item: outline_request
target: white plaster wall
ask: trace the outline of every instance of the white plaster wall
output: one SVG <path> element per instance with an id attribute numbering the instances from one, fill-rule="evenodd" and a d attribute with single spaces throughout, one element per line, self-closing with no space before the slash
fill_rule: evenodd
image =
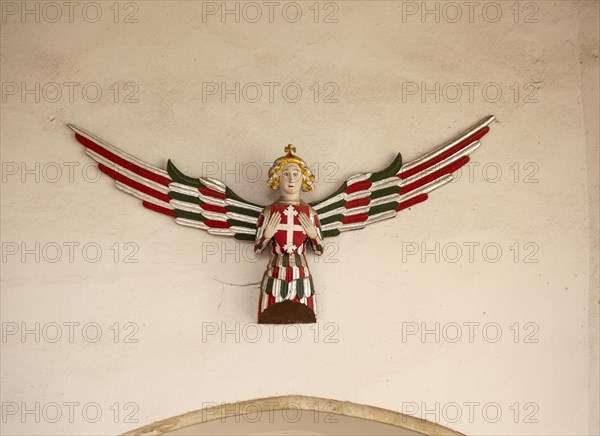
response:
<path id="1" fill-rule="evenodd" d="M 117 24 L 113 2 L 98 2 L 103 17 L 93 24 L 94 6 L 77 2 L 70 23 L 67 4 L 57 3 L 64 15 L 53 24 L 54 12 L 45 3 L 29 2 L 27 8 L 40 8 L 40 18 L 22 14 L 22 2 L 2 2 L 1 52 L 3 93 L 1 121 L 2 199 L 2 433 L 7 434 L 101 434 L 122 432 L 203 406 L 274 395 L 299 394 L 353 401 L 412 414 L 470 434 L 598 434 L 597 345 L 597 122 L 598 2 L 531 2 L 513 2 L 479 3 L 471 20 L 465 2 L 458 22 L 444 3 L 425 5 L 440 10 L 440 17 L 405 14 L 422 3 L 343 1 L 319 5 L 319 22 L 315 24 L 313 2 L 299 3 L 303 16 L 296 24 L 281 16 L 285 1 L 278 4 L 271 24 L 267 5 L 259 3 L 266 15 L 257 23 L 202 14 L 207 2 L 154 2 L 119 3 Z M 143 208 L 135 199 L 116 190 L 107 176 L 92 184 L 81 169 L 90 161 L 65 124 L 78 124 L 151 164 L 164 166 L 168 157 L 190 176 L 224 164 L 230 171 L 213 173 L 248 200 L 265 203 L 275 198 L 250 170 L 279 156 L 285 143 L 294 142 L 300 155 L 322 171 L 317 191 L 309 200 L 328 193 L 351 174 L 385 168 L 399 150 L 410 161 L 491 113 L 498 117 L 461 179 L 433 194 L 427 202 L 388 221 L 332 239 L 327 261 L 310 258 L 319 300 L 318 326 L 302 326 L 297 343 L 285 338 L 296 330 L 260 327 L 261 339 L 252 343 L 260 277 L 267 257 L 252 262 L 242 245 L 181 226 Z M 271 103 L 266 94 L 256 103 L 202 95 L 205 82 L 297 83 L 304 93 L 298 103 L 286 102 L 278 92 Z M 114 101 L 114 82 L 135 82 L 137 102 Z M 406 95 L 408 82 L 449 91 L 440 95 Z M 82 99 L 82 84 L 95 83 L 103 93 L 96 104 Z M 89 242 L 103 251 L 96 263 L 85 259 L 80 248 Z M 405 335 L 412 326 L 434 328 L 439 323 L 440 336 Z M 82 335 L 82 325 L 99 325 L 103 336 L 95 343 Z M 336 83 L 338 103 L 323 103 L 325 82 Z M 500 248 L 503 252 L 494 263 L 481 252 L 484 244 Z M 38 322 L 40 335 L 21 336 L 23 327 L 35 329 Z M 460 84 L 463 95 L 453 102 L 452 83 Z M 452 343 L 454 322 L 462 327 L 462 337 Z M 322 89 L 317 103 L 310 88 L 316 81 Z M 55 99 L 50 83 L 59 83 L 63 94 Z M 62 337 L 52 343 L 55 323 L 61 326 Z M 321 22 L 334 8 L 336 23 Z M 498 342 L 491 342 L 495 326 L 502 330 Z M 77 323 L 72 342 L 66 323 Z M 56 245 L 62 247 L 62 256 L 52 263 Z M 470 97 L 465 82 L 475 82 L 475 93 Z M 421 257 L 423 246 L 440 254 Z M 21 253 L 24 244 L 36 251 L 41 255 Z M 69 259 L 67 243 L 75 243 L 73 259 Z M 136 23 L 124 23 L 124 15 L 131 12 Z M 78 82 L 70 99 L 67 82 Z M 242 332 L 220 339 L 225 329 Z M 20 92 L 40 86 L 38 95 Z M 67 402 L 76 403 L 71 421 Z M 135 330 L 134 344 L 123 336 Z M 95 406 L 103 415 L 93 424 Z M 53 424 L 57 403 L 62 416 Z M 466 248 L 475 243 L 472 262 Z M 475 325 L 471 342 L 467 325 Z M 493 88 L 503 91 L 495 102 Z M 497 9 L 503 16 L 493 24 Z"/>

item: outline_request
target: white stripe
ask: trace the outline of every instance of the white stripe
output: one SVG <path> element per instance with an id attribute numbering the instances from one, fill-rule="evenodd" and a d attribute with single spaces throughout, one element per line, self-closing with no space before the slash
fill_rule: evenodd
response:
<path id="1" fill-rule="evenodd" d="M 218 199 L 213 197 L 209 196 L 199 193 L 198 197 L 205 203 L 223 207 L 227 206 L 225 200 Z"/>
<path id="2" fill-rule="evenodd" d="M 387 178 L 383 179 L 373 183 L 371 189 L 374 191 L 392 186 L 397 185 L 401 182 L 401 179 L 395 175 L 394 176 Z"/>
<path id="3" fill-rule="evenodd" d="M 67 124 L 71 129 L 82 136 L 100 145 L 109 151 L 120 157 L 158 175 L 170 178 L 167 172 L 164 170 L 146 163 L 131 155 L 121 150 L 98 137 L 80 127 L 71 124 Z"/>
<path id="4" fill-rule="evenodd" d="M 136 190 L 122 183 L 117 181 L 115 184 L 118 189 L 140 199 L 168 209 L 173 209 L 169 204 L 157 199 L 156 198 Z"/>
<path id="5" fill-rule="evenodd" d="M 294 281 L 295 282 L 290 282 L 290 284 L 288 286 L 288 294 L 287 299 L 289 300 L 293 300 L 296 296 L 296 282 Z"/>
<path id="6" fill-rule="evenodd" d="M 229 228 L 226 229 L 222 228 L 210 228 L 210 226 L 207 230 L 209 233 L 219 235 L 232 236 L 236 235 L 234 234 L 236 233 Z"/>
<path id="7" fill-rule="evenodd" d="M 321 214 L 319 214 L 319 219 L 322 220 L 330 216 L 338 214 L 343 214 L 347 210 L 344 206 L 337 208 Z"/>
<path id="8" fill-rule="evenodd" d="M 199 197 L 200 193 L 198 189 L 187 185 L 175 182 L 169 184 L 169 189 L 175 192 L 176 192 L 187 195 L 197 197 Z"/>
<path id="9" fill-rule="evenodd" d="M 367 213 L 370 209 L 371 208 L 371 204 L 368 205 L 349 209 L 348 208 L 344 214 L 346 217 L 363 213 Z"/>
<path id="10" fill-rule="evenodd" d="M 388 210 L 390 211 L 385 211 L 380 213 L 369 216 L 367 220 L 366 219 L 366 224 L 370 224 L 376 222 L 386 219 L 393 218 L 397 213 L 397 211 L 393 210 Z"/>
<path id="11" fill-rule="evenodd" d="M 444 176 L 434 180 L 423 186 L 408 193 L 399 196 L 399 203 L 410 199 L 416 196 L 424 193 L 428 193 L 444 185 L 449 182 L 454 178 L 452 174 L 446 174 Z"/>
<path id="12" fill-rule="evenodd" d="M 273 294 L 275 298 L 275 302 L 279 302 L 282 301 L 281 298 L 280 289 L 281 291 L 280 285 L 281 287 L 281 282 L 278 280 L 274 280 L 274 282 L 272 294 Z"/>
<path id="13" fill-rule="evenodd" d="M 363 191 L 358 191 L 348 195 L 347 193 L 346 198 L 348 202 L 363 198 L 368 197 L 370 196 L 371 192 L 370 190 L 361 190 Z"/>
<path id="14" fill-rule="evenodd" d="M 490 124 L 495 118 L 494 116 L 490 116 L 479 123 L 465 132 L 455 139 L 425 155 L 402 166 L 398 174 L 402 174 L 403 172 L 407 171 L 420 164 L 425 162 L 430 159 L 434 158 L 443 153 L 468 137 Z"/>
<path id="15" fill-rule="evenodd" d="M 256 225 L 258 221 L 258 218 L 253 216 L 243 215 L 238 213 L 232 212 L 227 212 L 227 217 L 237 220 L 250 223 Z"/>
<path id="16" fill-rule="evenodd" d="M 329 223 L 322 226 L 323 231 L 327 231 L 338 228 L 343 225 L 342 224 L 340 221 L 336 221 Z"/>
<path id="17" fill-rule="evenodd" d="M 228 217 L 224 214 L 216 212 L 208 211 L 202 209 L 202 215 L 209 219 L 213 220 L 226 222 Z"/>
<path id="18" fill-rule="evenodd" d="M 400 194 L 396 193 L 395 194 L 391 194 L 383 197 L 380 197 L 372 201 L 369 206 L 372 207 L 382 204 L 397 200 Z"/>
<path id="19" fill-rule="evenodd" d="M 183 225 L 197 228 L 201 229 L 206 230 L 209 228 L 207 225 L 202 222 L 194 220 L 183 218 L 177 218 L 175 219 L 176 223 Z"/>
<path id="20" fill-rule="evenodd" d="M 317 212 L 321 209 L 322 209 L 331 204 L 335 203 L 340 200 L 344 198 L 345 198 L 346 194 L 343 192 L 335 196 L 316 205 L 314 208 Z"/>
<path id="21" fill-rule="evenodd" d="M 239 201 L 234 199 L 227 198 L 227 204 L 228 204 L 255 211 L 259 212 L 263 212 L 264 207 L 260 207 L 245 203 Z"/>
<path id="22" fill-rule="evenodd" d="M 471 153 L 478 148 L 482 144 L 478 141 L 475 141 L 470 145 L 459 152 L 452 155 L 438 163 L 411 176 L 403 180 L 401 186 L 405 186 L 430 174 L 456 161 L 462 157 Z"/>
<path id="23" fill-rule="evenodd" d="M 349 230 L 355 230 L 364 228 L 366 226 L 367 222 L 366 221 L 364 222 L 352 223 L 340 225 L 338 230 L 341 232 Z"/>
<path id="24" fill-rule="evenodd" d="M 229 228 L 237 234 L 243 233 L 244 234 L 248 234 L 252 235 L 255 234 L 255 229 L 239 226 L 233 226 Z"/>
<path id="25" fill-rule="evenodd" d="M 96 161 L 125 176 L 133 180 L 153 189 L 165 194 L 169 192 L 169 188 L 165 186 L 150 180 L 135 173 L 117 164 L 112 161 L 108 160 L 100 155 L 89 149 L 86 149 L 86 154 Z"/>
<path id="26" fill-rule="evenodd" d="M 224 193 L 226 192 L 226 186 L 220 181 L 214 178 L 200 177 L 199 180 L 203 185 L 209 188 L 219 192 Z"/>
<path id="27" fill-rule="evenodd" d="M 361 173 L 350 177 L 347 181 L 347 186 L 349 186 L 362 181 L 369 179 L 372 175 L 372 173 Z"/>
<path id="28" fill-rule="evenodd" d="M 204 212 L 198 205 L 187 202 L 181 201 L 176 199 L 172 199 L 171 198 L 170 203 L 173 207 L 174 208 L 190 212 L 202 214 Z"/>

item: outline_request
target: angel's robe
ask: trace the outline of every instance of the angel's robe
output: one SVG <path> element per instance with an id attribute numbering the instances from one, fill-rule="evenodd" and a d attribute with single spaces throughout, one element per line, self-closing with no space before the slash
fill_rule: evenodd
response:
<path id="1" fill-rule="evenodd" d="M 307 244 L 311 244 L 314 253 L 320 256 L 323 252 L 323 240 L 321 228 L 317 213 L 307 204 L 302 201 L 298 204 L 280 203 L 274 203 L 264 208 L 258 217 L 256 239 L 254 249 L 258 255 L 270 244 L 272 248 L 267 268 L 262 281 L 258 312 L 258 322 L 275 324 L 304 323 L 316 322 L 316 306 L 315 289 L 305 256 Z M 264 236 L 264 231 L 270 216 L 275 213 L 281 214 L 281 220 L 273 237 L 268 242 Z M 303 229 L 298 218 L 299 212 L 304 212 L 315 226 L 317 231 L 317 238 L 309 238 Z"/>

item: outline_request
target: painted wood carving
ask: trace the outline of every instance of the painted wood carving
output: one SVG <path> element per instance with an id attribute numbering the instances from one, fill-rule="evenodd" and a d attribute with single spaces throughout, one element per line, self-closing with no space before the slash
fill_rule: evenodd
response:
<path id="1" fill-rule="evenodd" d="M 126 153 L 79 127 L 69 124 L 79 142 L 86 147 L 86 153 L 97 162 L 100 170 L 115 180 L 117 188 L 140 199 L 144 207 L 171 217 L 179 224 L 204 230 L 216 235 L 231 236 L 239 240 L 253 242 L 256 254 L 268 248 L 270 256 L 261 284 L 258 312 L 258 323 L 280 324 L 316 322 L 316 308 L 315 287 L 305 256 L 308 245 L 318 255 L 323 254 L 323 238 L 334 237 L 345 231 L 361 229 L 370 224 L 396 216 L 397 212 L 425 201 L 431 192 L 451 181 L 456 170 L 469 162 L 469 155 L 481 145 L 479 141 L 487 132 L 494 117 L 490 116 L 449 142 L 411 162 L 403 165 L 400 153 L 383 171 L 357 174 L 351 177 L 327 198 L 309 204 L 301 200 L 301 191 L 313 191 L 315 179 L 306 162 L 297 155 L 295 147 L 288 145 L 283 156 L 276 159 L 269 171 L 267 185 L 280 193 L 279 200 L 267 206 L 252 203 L 241 198 L 219 180 L 205 177 L 194 178 L 184 175 L 169 159 L 166 170 L 152 166 Z"/>

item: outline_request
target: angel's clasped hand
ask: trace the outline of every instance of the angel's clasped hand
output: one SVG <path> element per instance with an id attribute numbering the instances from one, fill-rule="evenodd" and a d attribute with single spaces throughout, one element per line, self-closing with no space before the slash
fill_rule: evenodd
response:
<path id="1" fill-rule="evenodd" d="M 268 240 L 272 238 L 275 233 L 276 233 L 278 224 L 281 222 L 281 214 L 277 212 L 273 214 L 268 218 L 268 221 L 264 231 L 264 236 L 266 240 Z"/>
<path id="2" fill-rule="evenodd" d="M 298 217 L 301 224 L 305 232 L 309 238 L 314 239 L 317 237 L 317 230 L 315 226 L 309 218 L 304 212 L 300 212 L 299 216 Z"/>

